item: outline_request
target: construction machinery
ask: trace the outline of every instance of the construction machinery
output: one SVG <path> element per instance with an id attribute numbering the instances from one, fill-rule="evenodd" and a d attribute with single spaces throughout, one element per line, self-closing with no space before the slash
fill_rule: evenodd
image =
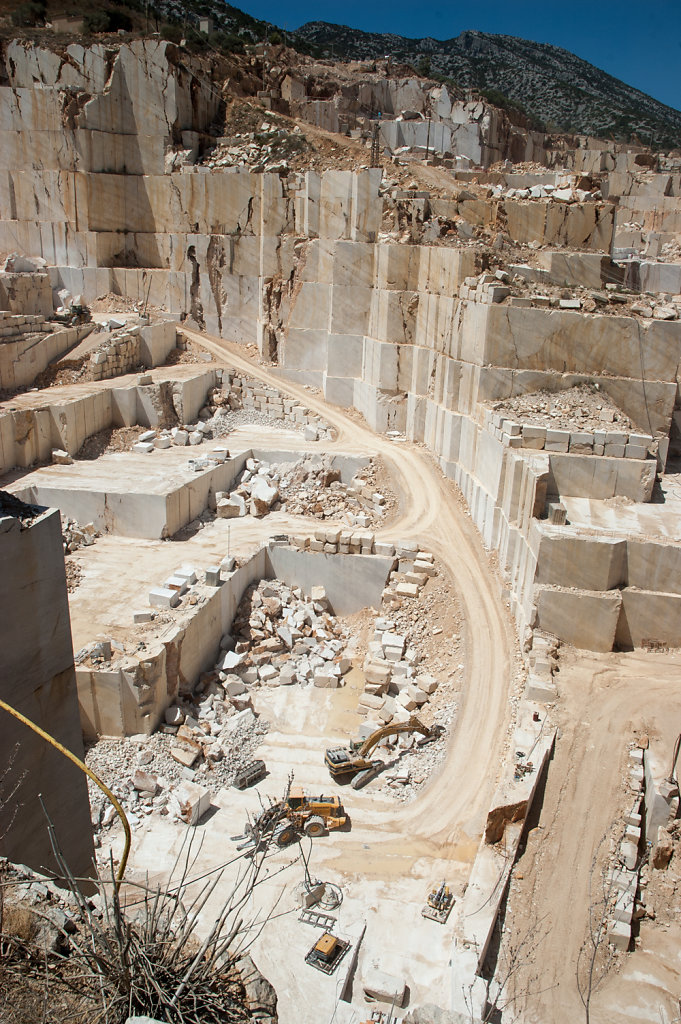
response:
<path id="1" fill-rule="evenodd" d="M 247 764 L 235 777 L 233 782 L 233 786 L 238 789 L 242 790 L 251 786 L 262 779 L 268 774 L 264 760 L 256 759 Z"/>
<path id="2" fill-rule="evenodd" d="M 265 808 L 255 820 L 248 823 L 245 829 L 245 837 L 258 846 L 262 840 L 270 837 L 277 846 L 284 847 L 295 841 L 302 834 L 312 837 L 318 837 L 328 831 L 341 827 L 348 821 L 340 798 L 336 796 L 309 796 L 301 787 L 289 785 L 284 799 Z"/>
<path id="3" fill-rule="evenodd" d="M 454 897 L 449 886 L 443 881 L 441 885 L 432 889 L 428 894 L 426 900 L 426 904 L 422 909 L 422 916 L 443 924 L 447 921 L 450 912 L 454 903 Z"/>
<path id="4" fill-rule="evenodd" d="M 413 715 L 408 721 L 386 725 L 377 729 L 363 741 L 353 741 L 348 748 L 331 748 L 326 750 L 325 762 L 333 778 L 342 781 L 354 776 L 351 784 L 353 789 L 359 789 L 377 775 L 384 767 L 382 760 L 372 760 L 370 755 L 379 742 L 388 736 L 411 732 L 420 733 L 427 742 L 436 738 L 442 734 L 442 726 L 428 727 Z"/>
<path id="5" fill-rule="evenodd" d="M 351 944 L 328 932 L 324 933 L 307 953 L 305 960 L 310 965 L 327 974 L 332 974 L 349 948 Z"/>

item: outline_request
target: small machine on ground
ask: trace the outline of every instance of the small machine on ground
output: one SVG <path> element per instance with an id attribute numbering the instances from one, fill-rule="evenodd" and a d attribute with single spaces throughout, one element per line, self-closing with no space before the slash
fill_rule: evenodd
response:
<path id="1" fill-rule="evenodd" d="M 432 889 L 429 893 L 426 900 L 426 904 L 422 909 L 422 916 L 440 923 L 446 923 L 450 912 L 454 903 L 454 897 L 449 886 L 448 887 L 444 880 L 440 886 Z"/>
<path id="2" fill-rule="evenodd" d="M 370 754 L 379 742 L 387 736 L 408 732 L 421 733 L 426 740 L 436 739 L 443 732 L 440 726 L 428 727 L 413 715 L 407 722 L 390 724 L 379 728 L 363 741 L 355 741 L 347 748 L 331 748 L 326 750 L 325 762 L 333 778 L 342 781 L 354 776 L 351 784 L 353 789 L 359 789 L 377 775 L 384 766 L 381 760 L 371 760 Z"/>
<path id="3" fill-rule="evenodd" d="M 325 931 L 305 957 L 306 963 L 327 974 L 332 974 L 349 948 L 350 943 Z"/>
<path id="4" fill-rule="evenodd" d="M 233 786 L 238 789 L 242 790 L 254 784 L 259 781 L 267 775 L 267 769 L 264 761 L 259 758 L 248 763 L 243 770 L 238 773 L 233 782 Z"/>
<path id="5" fill-rule="evenodd" d="M 341 827 L 348 821 L 340 798 L 336 796 L 310 796 L 299 786 L 289 786 L 284 800 L 274 803 L 263 811 L 253 822 L 249 822 L 245 829 L 245 837 L 258 844 L 270 835 L 277 846 L 284 847 L 293 842 L 302 834 L 312 837 L 318 837 L 328 831 Z"/>

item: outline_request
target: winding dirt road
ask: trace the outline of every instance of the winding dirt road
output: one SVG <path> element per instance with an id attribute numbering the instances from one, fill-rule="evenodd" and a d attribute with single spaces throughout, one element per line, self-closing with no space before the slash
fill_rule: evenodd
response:
<path id="1" fill-rule="evenodd" d="M 404 499 L 399 519 L 379 533 L 390 540 L 416 536 L 435 553 L 454 578 L 466 620 L 467 651 L 459 712 L 443 770 L 437 773 L 416 801 L 396 813 L 390 823 L 401 832 L 428 837 L 443 852 L 461 841 L 479 838 L 496 781 L 509 719 L 509 697 L 516 640 L 509 616 L 501 601 L 501 585 L 493 574 L 479 536 L 452 482 L 445 479 L 426 449 L 411 444 L 391 442 L 345 412 L 330 405 L 306 389 L 289 382 L 247 357 L 239 346 L 183 328 L 185 334 L 230 367 L 253 376 L 299 400 L 338 430 L 338 439 L 324 449 L 377 453 L 382 457 Z"/>

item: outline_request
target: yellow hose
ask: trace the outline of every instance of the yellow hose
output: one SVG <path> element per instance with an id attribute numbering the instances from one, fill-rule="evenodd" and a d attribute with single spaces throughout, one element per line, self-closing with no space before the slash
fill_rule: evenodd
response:
<path id="1" fill-rule="evenodd" d="M 120 803 L 111 791 L 89 767 L 58 741 L 51 736 L 44 730 L 8 704 L 0 698 L 0 707 L 32 730 L 57 749 L 89 777 L 102 791 L 112 803 L 121 820 L 125 834 L 125 845 L 115 882 L 116 890 L 120 886 L 126 867 L 131 844 L 131 833 L 130 826 L 125 813 Z"/>

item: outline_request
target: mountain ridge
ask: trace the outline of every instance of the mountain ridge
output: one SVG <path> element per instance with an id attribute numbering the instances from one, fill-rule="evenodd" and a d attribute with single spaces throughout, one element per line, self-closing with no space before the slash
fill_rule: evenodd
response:
<path id="1" fill-rule="evenodd" d="M 618 79 L 563 48 L 506 35 L 467 30 L 446 41 L 427 37 L 412 39 L 392 33 L 371 33 L 322 21 L 306 22 L 292 36 L 323 50 L 332 49 L 336 59 L 375 59 L 389 54 L 397 60 L 419 65 L 419 71 L 455 82 L 461 88 L 479 91 L 498 90 L 552 130 L 605 137 L 628 138 L 634 133 L 645 143 L 668 148 L 681 146 L 681 112 Z"/>

